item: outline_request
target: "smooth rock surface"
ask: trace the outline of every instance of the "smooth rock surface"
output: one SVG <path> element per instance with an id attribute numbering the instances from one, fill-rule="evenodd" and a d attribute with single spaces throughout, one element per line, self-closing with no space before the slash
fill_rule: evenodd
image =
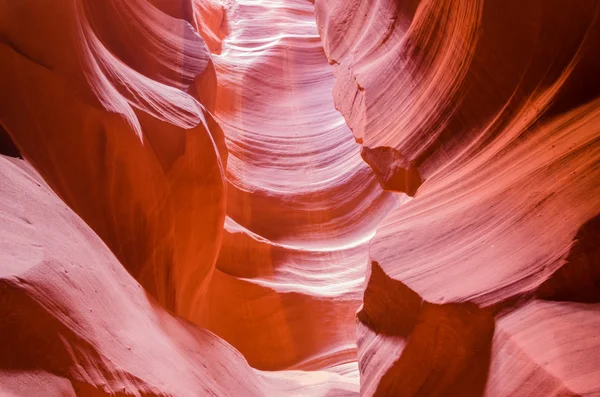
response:
<path id="1" fill-rule="evenodd" d="M 65 396 L 161 396 L 165 395 L 184 396 L 214 395 L 219 396 L 312 395 L 325 397 L 329 393 L 352 395 L 355 386 L 343 377 L 325 372 L 284 371 L 272 374 L 254 371 L 240 353 L 215 335 L 169 313 L 135 281 L 98 237 L 49 188 L 38 174 L 26 162 L 1 156 L 0 161 L 0 220 L 3 227 L 0 231 L 0 316 L 0 394 L 8 396 L 58 395 Z"/>
<path id="2" fill-rule="evenodd" d="M 406 0 L 0 0 L 0 394 L 10 396 L 393 396 L 600 396 L 600 127 L 600 6 L 596 0 L 560 1 Z"/>
<path id="3" fill-rule="evenodd" d="M 359 319 L 364 327 L 358 343 L 362 396 L 513 396 L 597 395 L 600 382 L 597 375 L 598 337 L 591 332 L 597 311 L 600 232 L 597 219 L 600 213 L 600 80 L 598 76 L 600 37 L 598 2 L 579 2 L 566 9 L 556 2 L 410 1 L 316 1 L 316 18 L 328 57 L 336 72 L 335 101 L 365 152 L 381 154 L 368 164 L 387 181 L 402 162 L 404 172 L 414 166 L 423 180 L 412 200 L 391 211 L 379 226 L 369 248 L 370 269 Z M 394 353 L 374 361 L 381 351 Z"/>

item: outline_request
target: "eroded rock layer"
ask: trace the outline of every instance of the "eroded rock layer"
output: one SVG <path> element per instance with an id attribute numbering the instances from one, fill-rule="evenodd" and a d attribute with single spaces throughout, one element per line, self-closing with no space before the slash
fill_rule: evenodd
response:
<path id="1" fill-rule="evenodd" d="M 335 111 L 330 93 L 333 76 L 321 47 L 310 4 L 299 1 L 276 4 L 230 3 L 225 8 L 216 2 L 112 2 L 41 3 L 35 10 L 27 4 L 6 4 L 3 31 L 5 57 L 3 88 L 17 95 L 3 97 L 2 122 L 8 132 L 6 149 L 13 155 L 12 143 L 42 174 L 48 183 L 103 239 L 128 270 L 159 303 L 175 313 L 218 333 L 241 351 L 256 369 L 327 369 L 346 376 L 340 383 L 349 394 L 358 386 L 354 324 L 367 258 L 367 244 L 381 218 L 401 200 L 383 193 L 367 165 L 363 163 L 340 114 Z M 249 22 L 263 11 L 272 14 L 265 22 L 280 25 L 257 38 Z M 313 383 L 331 389 L 338 374 L 317 374 Z M 225 135 L 210 113 L 225 127 L 229 147 L 241 146 L 245 151 L 232 150 L 228 168 Z M 264 160 L 264 144 L 285 149 Z M 51 22 L 40 18 L 51 10 L 57 15 Z M 19 30 L 22 24 L 35 27 L 28 35 Z M 214 52 L 218 67 L 216 74 L 208 51 Z M 306 172 L 304 157 L 310 157 L 313 169 Z M 37 34 L 43 34 L 47 43 L 35 44 Z M 269 68 L 279 70 L 280 77 L 265 73 Z M 260 136 L 264 139 L 248 143 L 248 136 Z M 264 43 L 264 48 L 253 52 L 254 43 Z M 280 375 L 263 375 L 277 383 Z M 228 183 L 230 206 L 225 206 Z M 261 95 L 273 98 L 260 104 Z M 232 17 L 240 22 L 230 28 Z M 222 251 L 215 269 L 216 253 Z M 243 80 L 257 75 L 256 82 Z"/>
<path id="2" fill-rule="evenodd" d="M 2 69 L 0 83 L 3 93 L 0 108 L 0 120 L 23 156 L 34 165 L 65 202 L 95 230 L 134 277 L 167 308 L 189 318 L 207 288 L 217 256 L 225 214 L 224 156 L 220 155 L 218 126 L 199 102 L 185 92 L 188 86 L 213 67 L 203 41 L 185 21 L 171 17 L 146 1 L 71 1 L 9 2 L 2 5 Z"/>
<path id="3" fill-rule="evenodd" d="M 8 396 L 162 396 L 167 395 L 184 396 L 214 395 L 219 396 L 310 395 L 325 396 L 329 393 L 350 394 L 354 386 L 340 376 L 324 372 L 304 373 L 297 371 L 284 371 L 274 374 L 255 372 L 236 350 L 215 335 L 169 313 L 137 283 L 96 235 L 49 188 L 35 171 L 21 160 L 11 159 L 1 156 L 0 161 L 0 219 L 4 226 L 0 232 L 0 316 L 0 394 Z"/>
<path id="4" fill-rule="evenodd" d="M 360 159 L 360 151 L 342 117 L 335 109 L 331 94 L 334 78 L 317 33 L 312 4 L 303 0 L 283 0 L 265 1 L 248 0 L 225 3 L 225 11 L 229 22 L 219 55 L 213 57 L 216 68 L 218 85 L 214 113 L 225 134 L 229 154 L 226 174 L 228 180 L 227 215 L 224 238 L 203 319 L 196 321 L 224 338 L 240 350 L 254 367 L 271 370 L 291 368 L 312 370 L 325 368 L 357 379 L 354 313 L 360 305 L 369 242 L 379 221 L 402 200 L 383 192 L 369 167 Z"/>
<path id="5" fill-rule="evenodd" d="M 169 396 L 584 396 L 600 395 L 600 157 L 600 5 L 596 0 L 560 1 L 378 0 L 26 0 L 0 2 L 0 373 L 0 395 Z"/>
<path id="6" fill-rule="evenodd" d="M 511 396 L 516 395 L 595 395 L 600 392 L 598 337 L 592 331 L 597 310 L 600 233 L 596 222 L 600 211 L 600 87 L 598 50 L 600 46 L 599 3 L 585 0 L 565 9 L 558 2 L 422 1 L 315 1 L 318 26 L 337 78 L 334 93 L 337 105 L 366 153 L 381 153 L 375 162 L 367 160 L 377 174 L 389 177 L 400 168 L 406 182 L 400 190 L 415 195 L 414 199 L 393 210 L 380 225 L 370 247 L 370 270 L 360 313 L 359 358 L 362 395 L 392 396 L 463 395 Z M 411 166 L 423 184 L 409 184 Z M 394 352 L 386 356 L 378 350 Z"/>

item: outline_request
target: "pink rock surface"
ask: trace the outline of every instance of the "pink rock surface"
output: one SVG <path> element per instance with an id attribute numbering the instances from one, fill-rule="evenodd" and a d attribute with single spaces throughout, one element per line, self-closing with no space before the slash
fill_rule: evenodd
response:
<path id="1" fill-rule="evenodd" d="M 593 0 L 565 5 L 556 1 L 314 0 L 27 0 L 0 3 L 0 155 L 0 184 L 0 395 L 169 396 L 578 396 L 600 395 L 600 338 L 597 334 L 600 297 L 600 187 L 600 6 Z"/>
<path id="2" fill-rule="evenodd" d="M 3 320 L 0 324 L 0 394 L 8 396 L 58 395 L 65 396 L 142 396 L 174 395 L 179 396 L 215 395 L 220 396 L 308 395 L 325 396 L 330 392 L 350 395 L 355 386 L 340 376 L 324 372 L 281 371 L 275 374 L 258 372 L 252 369 L 240 353 L 215 335 L 169 313 L 136 282 L 104 244 L 49 188 L 32 168 L 21 160 L 12 160 L 2 156 L 0 160 L 0 218 L 3 226 L 0 232 L 0 312 Z"/>
<path id="3" fill-rule="evenodd" d="M 3 13 L 6 42 L 0 46 L 3 62 L 0 83 L 3 92 L 13 92 L 1 98 L 0 118 L 22 154 L 39 170 L 49 184 L 102 238 L 135 278 L 167 308 L 187 317 L 195 310 L 214 270 L 225 214 L 224 159 L 217 147 L 219 143 L 218 127 L 200 103 L 183 91 L 200 74 L 212 67 L 208 52 L 199 36 L 184 21 L 171 17 L 148 3 L 115 0 L 109 2 L 83 1 L 40 2 L 34 7 L 26 2 L 6 4 Z M 22 26 L 31 26 L 30 30 L 23 32 Z"/>
<path id="4" fill-rule="evenodd" d="M 360 158 L 360 151 L 342 117 L 335 109 L 331 94 L 334 78 L 319 40 L 311 4 L 303 0 L 227 2 L 224 8 L 230 22 L 220 55 L 214 57 L 218 84 L 214 114 L 225 134 L 229 154 L 226 174 L 228 179 L 227 216 L 224 238 L 208 298 L 208 308 L 203 318 L 196 321 L 224 338 L 240 350 L 254 367 L 270 370 L 290 368 L 311 370 L 324 368 L 350 376 L 357 384 L 355 313 L 360 304 L 369 241 L 382 217 L 401 200 L 383 192 L 368 166 Z"/>
<path id="5" fill-rule="evenodd" d="M 511 396 L 516 395 L 596 395 L 600 386 L 597 375 L 598 337 L 590 332 L 593 320 L 582 322 L 582 313 L 595 313 L 598 300 L 598 265 L 600 195 L 600 116 L 597 48 L 600 44 L 599 10 L 595 2 L 582 2 L 568 9 L 541 1 L 518 3 L 447 1 L 394 2 L 316 1 L 316 16 L 326 52 L 336 72 L 335 101 L 364 150 L 377 161 L 368 161 L 380 178 L 396 169 L 406 182 L 401 190 L 416 197 L 394 210 L 381 222 L 369 251 L 371 264 L 359 319 L 366 327 L 358 342 L 362 395 L 392 396 L 461 395 Z M 410 168 L 423 179 L 418 189 L 410 189 Z M 380 360 L 379 350 L 394 352 Z"/>

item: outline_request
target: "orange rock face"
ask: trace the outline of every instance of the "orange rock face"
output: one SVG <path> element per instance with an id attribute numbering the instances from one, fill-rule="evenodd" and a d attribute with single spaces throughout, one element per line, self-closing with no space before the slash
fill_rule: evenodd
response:
<path id="1" fill-rule="evenodd" d="M 345 393 L 350 387 L 342 377 L 323 372 L 305 373 L 285 371 L 274 374 L 263 373 L 253 370 L 239 352 L 215 335 L 169 313 L 135 281 L 98 237 L 53 193 L 38 174 L 23 161 L 1 157 L 0 186 L 1 218 L 3 222 L 0 256 L 3 266 L 0 275 L 1 351 L 0 394 L 10 396 L 46 395 L 51 396 L 160 395 L 195 396 L 201 395 L 262 396 L 272 394 L 286 396 L 297 395 L 298 391 L 310 395 L 325 395 L 328 391 Z"/>
<path id="2" fill-rule="evenodd" d="M 566 5 L 544 0 L 527 2 L 396 0 L 42 0 L 0 2 L 0 392 L 9 396 L 105 396 L 587 396 L 600 395 L 600 153 L 600 8 L 595 0 Z"/>
<path id="3" fill-rule="evenodd" d="M 390 151 L 398 155 L 379 156 L 372 166 L 377 174 L 390 174 L 401 160 L 408 187 L 410 166 L 423 180 L 411 201 L 393 210 L 380 224 L 369 250 L 370 268 L 359 319 L 363 326 L 358 345 L 362 396 L 472 395 L 503 396 L 595 395 L 600 393 L 599 341 L 593 330 L 598 312 L 600 230 L 598 226 L 600 183 L 600 116 L 598 67 L 600 42 L 597 2 L 580 2 L 569 10 L 541 0 L 526 3 L 447 1 L 396 2 L 316 1 L 316 16 L 326 51 L 337 75 L 333 97 L 366 153 Z"/>

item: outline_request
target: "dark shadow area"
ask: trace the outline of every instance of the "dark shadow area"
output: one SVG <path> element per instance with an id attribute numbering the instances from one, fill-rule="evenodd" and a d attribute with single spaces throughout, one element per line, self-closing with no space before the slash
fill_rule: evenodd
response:
<path id="1" fill-rule="evenodd" d="M 361 156 L 366 163 L 372 168 L 381 186 L 384 190 L 405 193 L 411 197 L 415 195 L 422 182 L 419 170 L 405 159 L 397 150 L 391 147 L 380 147 L 372 148 L 362 147 L 361 152 Z"/>
<path id="2" fill-rule="evenodd" d="M 561 267 L 547 280 L 539 286 L 536 292 L 537 298 L 555 301 L 565 301 L 587 303 L 600 303 L 600 214 L 590 219 L 581 226 L 574 239 L 565 264 Z"/>
<path id="3" fill-rule="evenodd" d="M 23 158 L 19 150 L 8 133 L 0 123 L 0 154 L 7 156 L 18 158 Z"/>
<path id="4" fill-rule="evenodd" d="M 378 334 L 407 337 L 412 331 L 416 324 L 419 313 L 424 302 L 420 296 L 402 283 L 389 277 L 382 269 L 377 261 L 370 261 L 370 274 L 367 273 L 368 283 L 364 293 L 362 309 L 357 314 L 357 319 Z"/>
<path id="5" fill-rule="evenodd" d="M 545 114 L 546 119 L 567 112 L 593 100 L 600 96 L 600 56 L 598 56 L 598 49 L 600 45 L 600 2 L 587 0 L 580 3 L 581 9 L 574 7 L 573 13 L 579 13 L 579 15 L 575 14 L 578 21 L 584 21 L 571 24 L 568 33 L 577 30 L 581 31 L 581 43 L 579 47 L 573 46 L 572 58 L 576 60 L 575 64 L 566 81 L 560 88 L 555 99 Z"/>
<path id="6" fill-rule="evenodd" d="M 495 328 L 494 310 L 490 309 L 482 309 L 471 303 L 433 304 L 422 300 L 420 296 L 401 282 L 388 277 L 376 261 L 372 261 L 368 285 L 365 291 L 363 308 L 358 314 L 358 319 L 374 331 L 381 334 L 400 336 L 406 338 L 407 344 L 399 358 L 380 380 L 375 396 L 457 396 L 466 397 L 483 395 L 490 365 L 492 339 Z"/>
<path id="7" fill-rule="evenodd" d="M 66 369 L 73 365 L 73 361 L 66 350 L 62 339 L 70 340 L 74 338 L 72 331 L 45 310 L 24 289 L 14 277 L 0 279 L 0 370 L 44 370 L 60 376 L 67 376 Z"/>
<path id="8" fill-rule="evenodd" d="M 381 379 L 374 396 L 459 396 L 463 397 L 483 396 L 491 358 L 491 347 L 495 324 L 493 316 L 488 312 L 468 303 L 437 305 L 425 302 L 418 317 L 417 324 L 408 338 L 406 347 L 399 358 Z"/>

